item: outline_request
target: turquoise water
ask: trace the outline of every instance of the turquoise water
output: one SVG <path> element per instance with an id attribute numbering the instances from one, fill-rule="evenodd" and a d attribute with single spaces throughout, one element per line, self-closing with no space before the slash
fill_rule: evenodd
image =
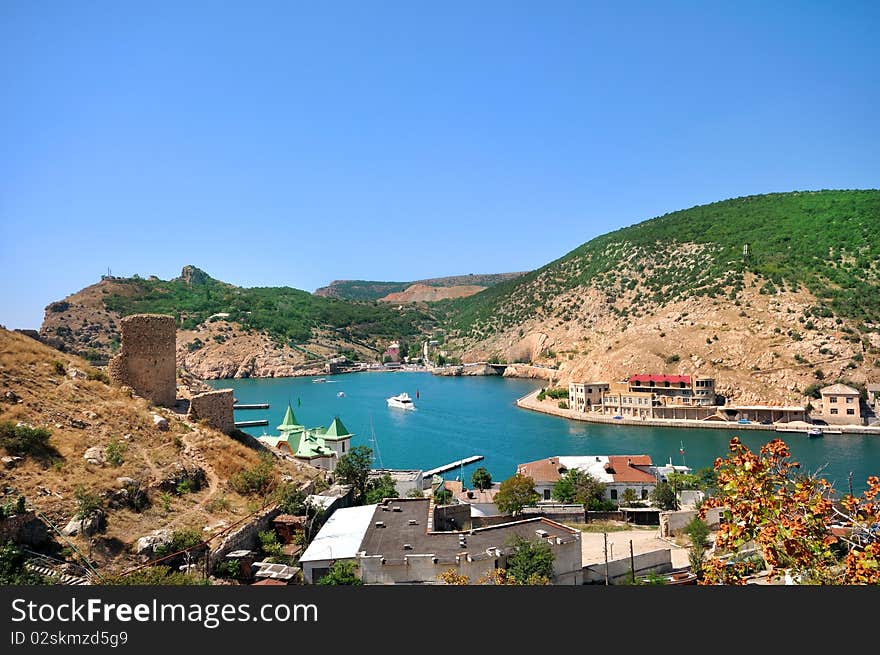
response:
<path id="1" fill-rule="evenodd" d="M 354 434 L 353 445 L 370 445 L 371 423 L 384 467 L 429 469 L 473 455 L 485 455 L 484 461 L 463 467 L 466 481 L 477 466 L 484 465 L 498 481 L 515 473 L 516 464 L 555 455 L 622 454 L 649 454 L 655 462 L 685 463 L 694 468 L 712 465 L 716 457 L 725 455 L 729 439 L 737 433 L 750 448 L 757 448 L 776 436 L 773 432 L 659 428 L 585 423 L 518 409 L 513 401 L 539 386 L 536 381 L 494 377 L 442 377 L 425 373 L 383 372 L 328 376 L 326 383 L 313 383 L 311 378 L 220 380 L 210 382 L 216 388 L 233 387 L 240 403 L 270 402 L 270 410 L 236 411 L 236 420 L 269 418 L 268 434 L 275 434 L 290 399 L 299 422 L 309 426 L 327 425 L 337 415 Z M 815 471 L 824 465 L 823 475 L 840 490 L 846 491 L 848 473 L 852 470 L 854 490 L 864 490 L 867 476 L 880 474 L 880 436 L 830 435 L 812 440 L 801 434 L 780 434 L 791 447 L 795 459 L 801 463 L 802 470 Z M 387 408 L 386 398 L 404 391 L 414 398 L 417 410 L 409 411 Z M 249 428 L 248 432 L 258 437 L 265 428 Z M 444 474 L 450 479 L 459 474 L 457 470 Z M 339 391 L 345 391 L 345 397 L 336 397 Z M 684 459 L 678 452 L 683 443 Z"/>

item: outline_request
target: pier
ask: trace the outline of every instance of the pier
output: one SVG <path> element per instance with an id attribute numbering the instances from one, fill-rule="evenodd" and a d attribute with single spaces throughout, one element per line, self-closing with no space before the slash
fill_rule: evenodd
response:
<path id="1" fill-rule="evenodd" d="M 262 426 L 268 426 L 268 419 L 256 419 L 258 420 L 238 421 L 234 422 L 235 428 L 257 427 Z"/>
<path id="2" fill-rule="evenodd" d="M 235 404 L 233 407 L 234 410 L 247 410 L 270 409 L 270 403 L 257 403 L 255 404 Z"/>
<path id="3" fill-rule="evenodd" d="M 475 455 L 429 470 L 424 472 L 423 474 L 426 479 L 432 476 L 470 464 L 484 459 L 484 455 Z"/>

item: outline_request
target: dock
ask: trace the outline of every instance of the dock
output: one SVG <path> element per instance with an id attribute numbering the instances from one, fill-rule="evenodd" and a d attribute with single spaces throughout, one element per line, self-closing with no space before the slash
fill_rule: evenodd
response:
<path id="1" fill-rule="evenodd" d="M 470 464 L 484 459 L 484 455 L 475 455 L 426 471 L 423 472 L 424 478 L 429 478 L 432 476 Z"/>
<path id="2" fill-rule="evenodd" d="M 270 403 L 257 403 L 255 404 L 235 404 L 233 407 L 234 410 L 247 410 L 270 409 Z"/>
<path id="3" fill-rule="evenodd" d="M 240 421 L 236 421 L 234 424 L 236 428 L 258 427 L 261 426 L 268 426 L 268 419 L 257 419 L 259 420 Z"/>

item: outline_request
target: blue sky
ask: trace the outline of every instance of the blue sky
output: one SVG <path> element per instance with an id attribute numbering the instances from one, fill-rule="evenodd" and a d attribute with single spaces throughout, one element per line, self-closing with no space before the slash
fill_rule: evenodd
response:
<path id="1" fill-rule="evenodd" d="M 311 290 L 336 278 L 392 280 L 536 268 L 603 232 L 677 209 L 745 194 L 802 189 L 880 187 L 880 4 L 847 2 L 452 2 L 49 2 L 5 0 L 0 10 L 0 325 L 38 328 L 45 305 L 95 281 L 105 272 L 175 277 L 184 264 L 195 264 L 220 279 L 244 286 L 285 285 Z"/>

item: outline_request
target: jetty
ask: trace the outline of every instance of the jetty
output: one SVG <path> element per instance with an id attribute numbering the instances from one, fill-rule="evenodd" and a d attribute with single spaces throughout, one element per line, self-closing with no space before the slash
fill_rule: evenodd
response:
<path id="1" fill-rule="evenodd" d="M 257 403 L 255 404 L 235 404 L 233 407 L 234 410 L 247 410 L 270 409 L 270 403 Z"/>
<path id="2" fill-rule="evenodd" d="M 236 428 L 257 427 L 264 426 L 268 426 L 268 419 L 256 419 L 258 420 L 237 421 L 233 424 Z"/>
<path id="3" fill-rule="evenodd" d="M 423 476 L 427 479 L 434 475 L 438 475 L 444 472 L 455 469 L 484 459 L 484 455 L 475 455 L 426 471 L 424 471 Z"/>

